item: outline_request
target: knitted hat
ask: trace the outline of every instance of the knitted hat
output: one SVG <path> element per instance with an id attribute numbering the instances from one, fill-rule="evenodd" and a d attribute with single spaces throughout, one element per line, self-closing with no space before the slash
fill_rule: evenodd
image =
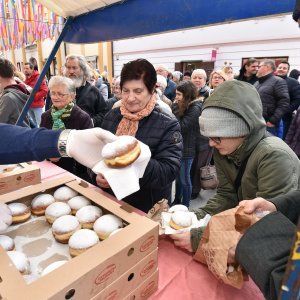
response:
<path id="1" fill-rule="evenodd" d="M 200 130 L 202 135 L 208 137 L 240 137 L 248 135 L 250 132 L 249 128 L 245 121 L 235 113 L 229 110 L 217 107 L 209 107 L 204 109 L 199 119 L 200 126 Z"/>

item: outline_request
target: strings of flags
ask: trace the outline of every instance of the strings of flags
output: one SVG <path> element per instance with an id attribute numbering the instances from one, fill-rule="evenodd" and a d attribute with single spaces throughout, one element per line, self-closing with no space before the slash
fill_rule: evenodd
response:
<path id="1" fill-rule="evenodd" d="M 53 38 L 61 32 L 64 22 L 64 18 L 56 15 L 43 6 L 35 0 L 0 0 L 0 50 L 3 51 L 20 47 L 31 44 L 38 40 L 43 40 L 47 38 Z"/>

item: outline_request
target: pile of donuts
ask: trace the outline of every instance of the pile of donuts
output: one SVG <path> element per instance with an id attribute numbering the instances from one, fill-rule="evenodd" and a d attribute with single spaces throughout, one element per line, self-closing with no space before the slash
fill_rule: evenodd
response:
<path id="1" fill-rule="evenodd" d="M 38 216 L 44 216 L 49 224 L 52 225 L 52 233 L 56 241 L 64 244 L 68 244 L 71 257 L 77 256 L 122 229 L 124 226 L 122 219 L 112 214 L 103 214 L 103 210 L 99 207 L 91 204 L 91 201 L 85 197 L 77 194 L 77 192 L 66 186 L 62 186 L 55 191 L 53 195 L 46 193 L 40 194 L 33 198 L 30 206 L 20 202 L 16 202 L 8 204 L 12 217 L 12 225 L 22 223 L 27 221 L 31 218 L 31 214 Z M 30 273 L 30 265 L 27 256 L 23 253 L 15 250 L 14 240 L 5 235 L 0 235 L 0 245 L 7 253 L 21 274 L 25 275 Z M 51 271 L 61 265 L 62 261 L 50 265 L 43 271 L 42 275 Z"/>

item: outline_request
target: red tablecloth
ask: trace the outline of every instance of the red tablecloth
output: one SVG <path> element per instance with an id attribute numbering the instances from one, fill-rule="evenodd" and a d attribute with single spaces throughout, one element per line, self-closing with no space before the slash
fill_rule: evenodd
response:
<path id="1" fill-rule="evenodd" d="M 158 291 L 149 299 L 153 300 L 182 300 L 235 300 L 264 300 L 263 296 L 252 280 L 246 282 L 241 290 L 236 289 L 217 280 L 207 268 L 207 267 L 193 260 L 192 255 L 174 246 L 172 241 L 167 237 L 159 239 L 159 258 L 158 262 L 159 270 L 159 286 Z M 68 172 L 55 165 L 50 162 L 45 161 L 43 162 L 34 162 L 41 168 L 41 176 L 43 181 L 53 179 L 67 174 L 72 175 Z M 107 194 L 100 189 L 91 185 L 91 187 L 101 193 Z"/>

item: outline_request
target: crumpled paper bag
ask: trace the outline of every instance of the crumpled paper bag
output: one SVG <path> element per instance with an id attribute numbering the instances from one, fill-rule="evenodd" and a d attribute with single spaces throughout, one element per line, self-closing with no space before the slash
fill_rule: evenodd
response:
<path id="1" fill-rule="evenodd" d="M 245 275 L 240 265 L 233 265 L 234 269 L 229 271 L 227 261 L 229 249 L 235 246 L 243 233 L 259 219 L 255 214 L 245 214 L 243 210 L 245 207 L 237 207 L 212 216 L 204 232 L 198 248 L 194 256 L 194 259 L 208 265 L 209 270 L 215 275 L 215 277 L 221 280 L 225 283 L 239 289 L 242 288 Z"/>
<path id="2" fill-rule="evenodd" d="M 105 178 L 107 180 L 117 199 L 120 200 L 133 193 L 140 189 L 139 182 L 139 178 L 143 177 L 145 170 L 151 157 L 151 151 L 147 145 L 139 141 L 141 152 L 138 158 L 135 162 L 128 166 L 123 168 L 116 168 L 108 167 L 105 163 L 103 159 L 93 167 L 92 171 L 96 174 L 101 173 Z M 102 153 L 102 148 L 98 150 Z"/>

